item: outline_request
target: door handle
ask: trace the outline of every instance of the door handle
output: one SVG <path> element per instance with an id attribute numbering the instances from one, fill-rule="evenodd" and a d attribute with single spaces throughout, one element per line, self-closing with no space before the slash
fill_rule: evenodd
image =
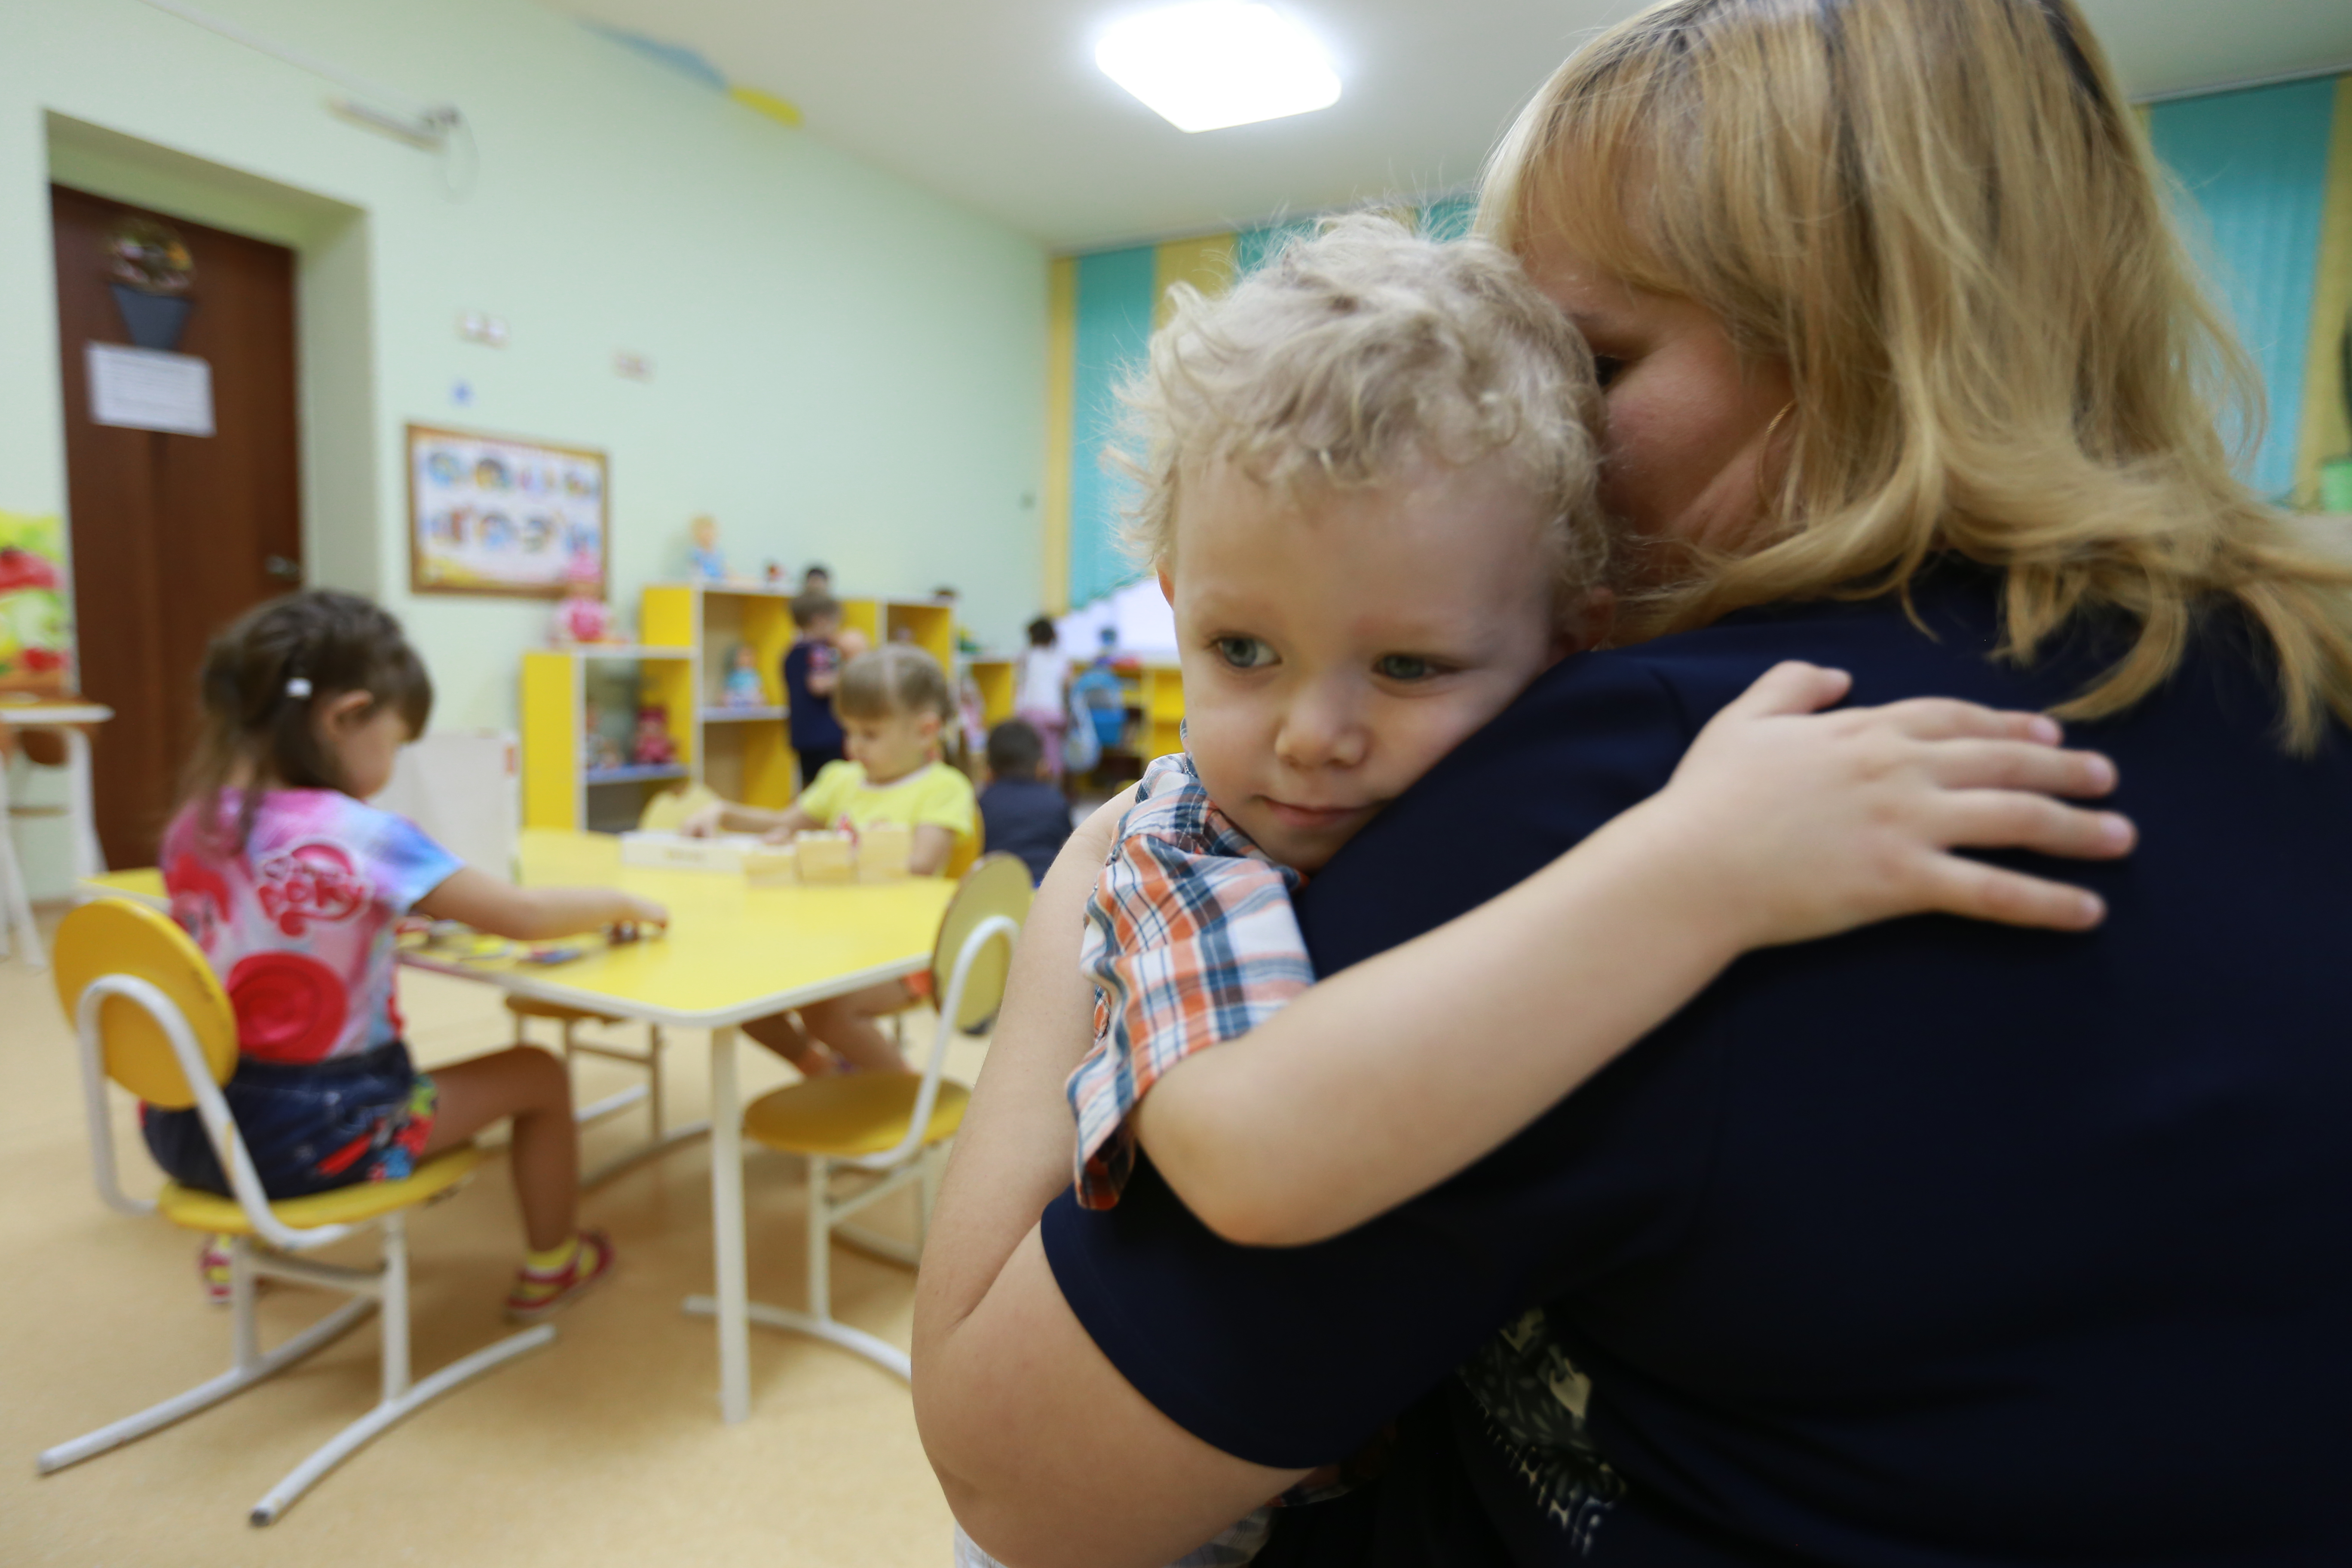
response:
<path id="1" fill-rule="evenodd" d="M 264 557 L 263 569 L 267 575 L 277 581 L 299 584 L 302 580 L 302 567 L 299 561 L 281 554 L 268 554 Z"/>

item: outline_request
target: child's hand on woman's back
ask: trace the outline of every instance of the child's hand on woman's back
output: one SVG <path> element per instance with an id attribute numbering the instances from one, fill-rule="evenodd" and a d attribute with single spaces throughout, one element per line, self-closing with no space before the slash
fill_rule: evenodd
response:
<path id="1" fill-rule="evenodd" d="M 1653 831 L 1671 865 L 1693 883 L 1693 904 L 1731 922 L 1737 950 L 1811 940 L 1898 915 L 1938 911 L 2024 926 L 2085 931 L 2104 919 L 2104 903 L 2091 892 L 1954 854 L 1957 849 L 2022 849 L 2077 859 L 2113 859 L 2129 852 L 2136 837 L 2127 818 L 2064 803 L 2109 795 L 2117 782 L 2115 764 L 2095 752 L 2063 749 L 2059 725 L 2043 715 L 1996 710 L 1956 700 L 1917 699 L 1884 707 L 1820 712 L 1851 689 L 1846 673 L 1791 661 L 1774 667 L 1705 727 L 1663 792 L 1602 831 Z"/>

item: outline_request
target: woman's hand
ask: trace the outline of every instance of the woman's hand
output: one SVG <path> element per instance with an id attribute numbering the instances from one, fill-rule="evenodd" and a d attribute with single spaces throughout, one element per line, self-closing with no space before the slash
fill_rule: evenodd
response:
<path id="1" fill-rule="evenodd" d="M 2096 752 L 2063 749 L 2059 725 L 2042 715 L 1997 710 L 1954 700 L 1916 699 L 1885 707 L 1818 713 L 1852 688 L 1846 673 L 1791 661 L 1774 667 L 1705 727 L 1663 792 L 1602 831 L 1645 833 L 1661 854 L 1660 869 L 1697 883 L 1695 902 L 1730 920 L 1729 940 L 1738 950 L 1811 940 L 1897 915 L 1937 911 L 2016 925 L 2079 931 L 2099 924 L 2105 909 L 2095 893 L 1958 855 L 1955 849 L 2021 849 L 2072 858 L 2108 860 L 2130 852 L 2136 831 L 2123 816 L 2064 804 L 2108 795 L 2117 783 L 2115 764 Z"/>

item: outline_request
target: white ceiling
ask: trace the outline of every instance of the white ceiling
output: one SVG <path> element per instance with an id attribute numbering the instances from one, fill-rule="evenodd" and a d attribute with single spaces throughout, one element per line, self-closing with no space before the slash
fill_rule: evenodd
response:
<path id="1" fill-rule="evenodd" d="M 548 0 L 574 16 L 698 51 L 732 82 L 767 89 L 799 105 L 809 133 L 1006 222 L 1058 250 L 1201 232 L 1374 198 L 1460 188 L 1475 181 L 1483 156 L 1517 109 L 1585 31 L 1639 9 L 1639 0 L 1276 0 L 1325 42 L 1346 87 L 1337 106 L 1296 118 L 1194 134 L 1180 132 L 1113 84 L 1092 65 L 1093 37 L 1109 20 L 1157 0 Z M 2082 0 L 2131 92 L 2139 97 L 2352 61 L 2352 5 L 2344 0 Z"/>

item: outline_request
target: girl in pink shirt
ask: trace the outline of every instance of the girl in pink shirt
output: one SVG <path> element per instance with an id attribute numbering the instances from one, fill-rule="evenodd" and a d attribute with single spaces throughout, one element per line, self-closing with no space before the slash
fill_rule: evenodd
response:
<path id="1" fill-rule="evenodd" d="M 265 1189 L 273 1200 L 409 1174 L 415 1162 L 463 1142 L 500 1118 L 513 1119 L 509 1160 L 530 1249 L 505 1306 L 511 1319 L 537 1321 L 608 1272 L 614 1252 L 603 1233 L 576 1228 L 577 1153 L 568 1074 L 554 1057 L 522 1047 L 417 1073 L 404 1042 L 395 990 L 394 925 L 412 911 L 520 940 L 540 940 L 627 921 L 665 923 L 662 908 L 611 889 L 520 889 L 461 863 L 411 822 L 363 804 L 389 782 L 396 751 L 424 730 L 432 703 L 432 681 L 393 616 L 357 595 L 320 591 L 293 595 L 257 608 L 212 641 L 200 678 L 205 730 L 162 853 L 173 912 L 218 973 L 236 1015 L 241 1059 L 223 1092 Z M 142 1107 L 142 1131 L 158 1163 L 182 1184 L 226 1194 L 228 1185 L 195 1112 Z M 225 1300 L 227 1258 L 216 1237 L 204 1257 L 207 1284 Z"/>

